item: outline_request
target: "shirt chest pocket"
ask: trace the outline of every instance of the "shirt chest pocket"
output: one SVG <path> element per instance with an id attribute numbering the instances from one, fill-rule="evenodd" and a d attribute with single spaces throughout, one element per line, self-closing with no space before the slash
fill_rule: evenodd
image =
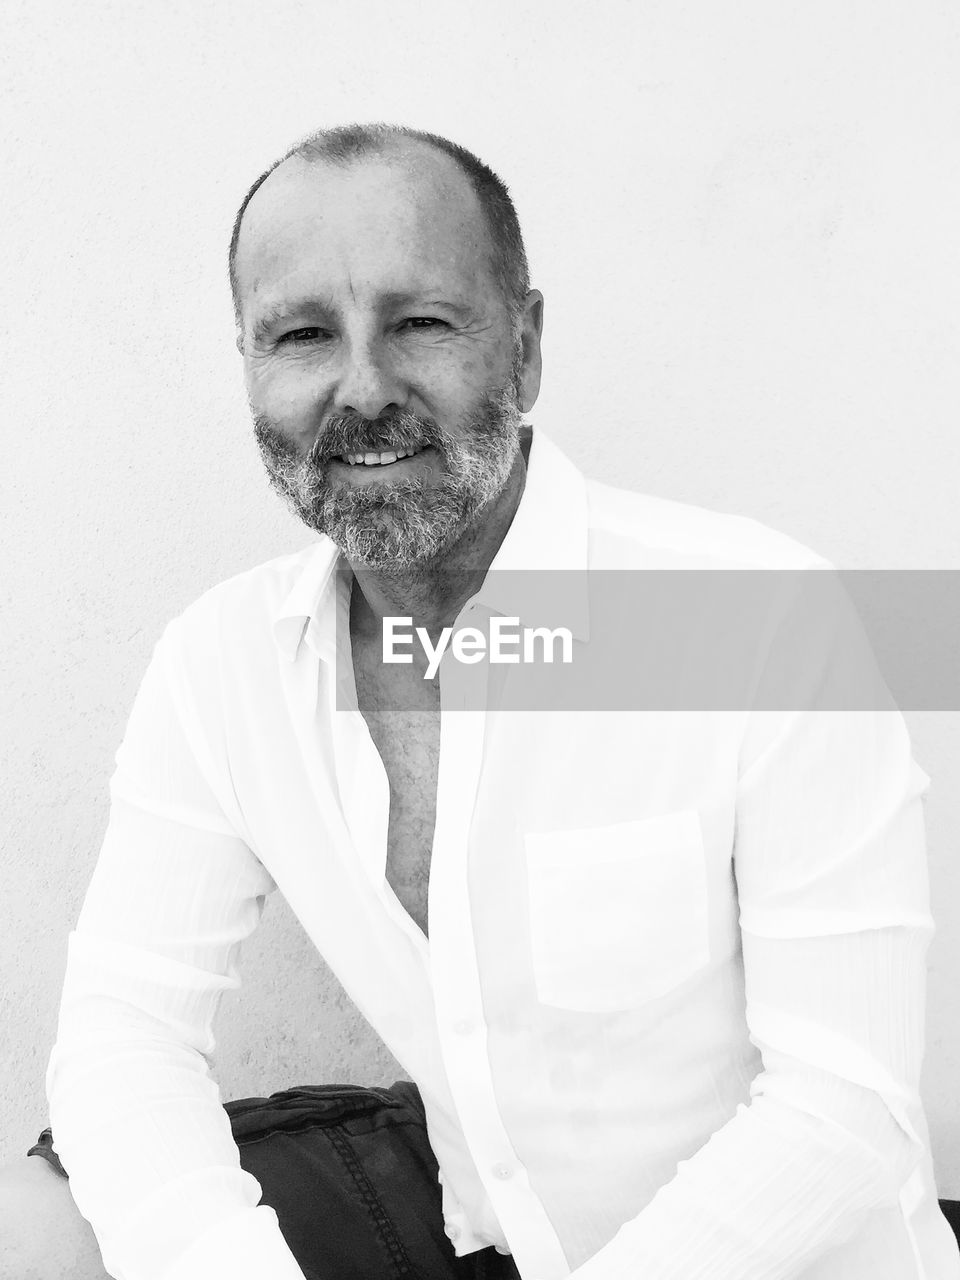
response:
<path id="1" fill-rule="evenodd" d="M 571 1010 L 601 1012 L 629 1008 L 663 995 L 695 973 L 709 961 L 706 869 L 703 839 L 697 810 L 684 810 L 604 827 L 525 834 L 525 845 L 533 968 L 538 997 L 543 1004 Z"/>

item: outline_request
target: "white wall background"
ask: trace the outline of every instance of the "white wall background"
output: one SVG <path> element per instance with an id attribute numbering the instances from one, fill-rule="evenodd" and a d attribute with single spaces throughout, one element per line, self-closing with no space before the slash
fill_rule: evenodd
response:
<path id="1" fill-rule="evenodd" d="M 87 0 L 83 5 L 4 2 L 0 43 L 2 326 L 2 806 L 0 973 L 0 1159 L 26 1149 L 46 1120 L 41 1078 L 53 1037 L 66 944 L 106 823 L 106 784 L 134 691 L 162 625 L 210 584 L 309 540 L 268 494 L 250 437 L 224 271 L 229 225 L 246 185 L 291 140 L 317 125 L 384 117 L 448 134 L 485 157 L 511 184 L 525 228 L 535 281 L 546 292 L 545 391 L 533 416 L 591 473 L 623 485 L 754 516 L 799 538 L 845 568 L 959 567 L 960 395 L 960 20 L 947 0 L 656 0 L 501 0 L 405 4 L 387 0 Z M 223 1007 L 217 1069 L 225 1097 L 262 1093 L 306 1081 L 388 1081 L 396 1068 L 347 1003 L 277 896 L 245 954 L 245 992 Z M 909 716 L 918 760 L 934 779 L 927 819 L 939 935 L 933 948 L 925 1090 L 942 1192 L 960 1196 L 960 784 L 960 715 Z"/>

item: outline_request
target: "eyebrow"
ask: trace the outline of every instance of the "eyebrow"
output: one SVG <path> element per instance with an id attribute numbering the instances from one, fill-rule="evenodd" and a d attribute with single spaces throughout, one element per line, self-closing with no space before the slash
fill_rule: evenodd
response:
<path id="1" fill-rule="evenodd" d="M 404 306 L 411 305 L 419 307 L 442 307 L 461 315 L 467 314 L 469 310 L 467 303 L 451 297 L 431 299 L 428 295 L 429 289 L 419 292 L 393 291 L 381 295 L 382 302 L 387 306 Z"/>

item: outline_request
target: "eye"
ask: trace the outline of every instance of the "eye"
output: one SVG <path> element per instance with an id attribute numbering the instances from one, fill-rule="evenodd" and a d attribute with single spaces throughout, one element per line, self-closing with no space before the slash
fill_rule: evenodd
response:
<path id="1" fill-rule="evenodd" d="M 436 317 L 423 316 L 425 317 L 410 317 L 403 320 L 398 327 L 402 329 L 407 328 L 417 331 L 428 331 L 435 328 L 437 329 L 447 327 L 446 322 Z"/>
<path id="2" fill-rule="evenodd" d="M 304 327 L 289 331 L 281 335 L 278 342 L 296 345 L 301 345 L 322 340 L 327 335 L 327 331 L 318 327 Z"/>

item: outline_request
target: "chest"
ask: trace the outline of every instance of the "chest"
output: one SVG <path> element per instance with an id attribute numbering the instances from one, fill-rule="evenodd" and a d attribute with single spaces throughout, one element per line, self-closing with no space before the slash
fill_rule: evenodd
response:
<path id="1" fill-rule="evenodd" d="M 430 864 L 435 825 L 440 745 L 440 689 L 407 668 L 389 669 L 377 661 L 369 660 L 361 647 L 354 650 L 354 670 L 359 708 L 384 767 L 389 786 L 390 799 L 385 877 L 401 904 L 426 936 Z"/>

